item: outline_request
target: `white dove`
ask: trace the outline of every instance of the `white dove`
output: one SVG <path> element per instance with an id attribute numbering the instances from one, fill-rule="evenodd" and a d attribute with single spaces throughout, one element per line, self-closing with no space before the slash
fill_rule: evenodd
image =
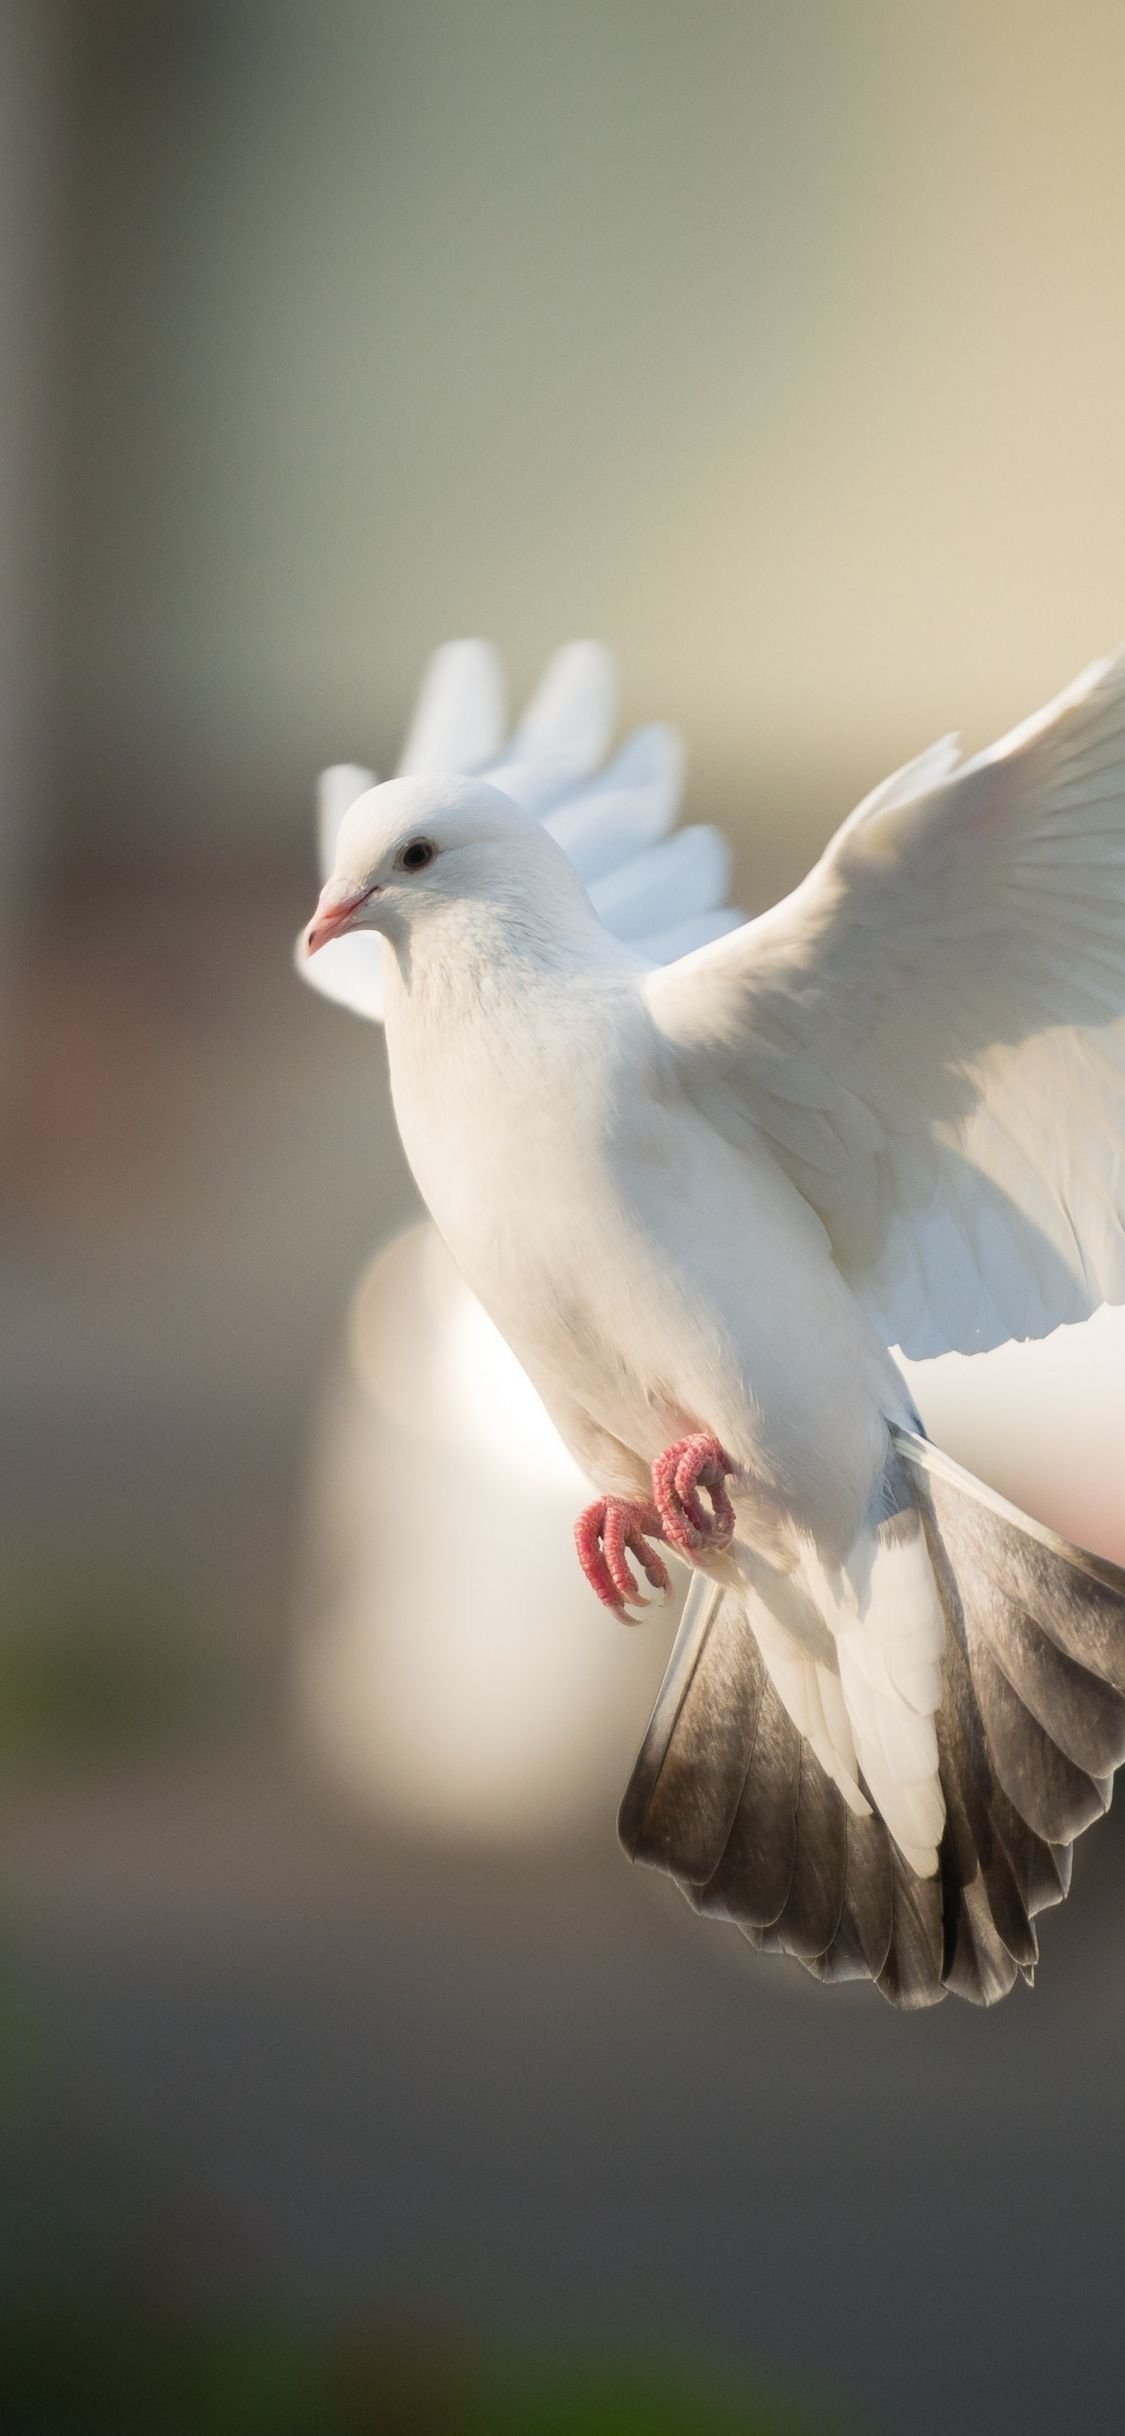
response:
<path id="1" fill-rule="evenodd" d="M 675 1876 L 696 1907 L 735 1920 L 755 1945 L 793 1952 L 820 1978 L 870 1977 L 898 2004 L 997 1999 L 1036 1964 L 1035 1913 L 1067 1891 L 1070 1842 L 1108 1803 L 1112 1771 L 1125 1753 L 1125 1574 L 1029 1522 L 928 1445 L 891 1352 L 971 1351 L 1048 1330 L 1125 1296 L 1125 1208 L 1120 1179 L 1125 1077 L 1125 660 L 1101 664 L 992 751 L 962 765 L 947 741 L 887 782 L 846 821 L 807 881 L 779 906 L 662 966 L 613 937 L 515 771 L 410 775 L 361 793 L 345 812 L 305 953 L 385 943 L 383 990 L 395 1111 L 415 1178 L 455 1261 L 537 1386 L 567 1443 L 601 1492 L 577 1525 L 579 1555 L 600 1596 L 621 1609 L 666 1581 L 661 1542 L 687 1557 L 699 1577 L 621 1817 L 627 1849 Z"/>

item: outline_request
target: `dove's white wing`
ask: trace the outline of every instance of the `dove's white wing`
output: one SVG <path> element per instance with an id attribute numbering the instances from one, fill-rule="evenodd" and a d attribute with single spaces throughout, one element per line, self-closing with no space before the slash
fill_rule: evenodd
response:
<path id="1" fill-rule="evenodd" d="M 681 738 L 670 726 L 654 725 L 635 730 L 608 765 L 544 818 L 544 823 L 588 887 L 664 838 L 675 824 L 683 786 L 684 760 Z"/>
<path id="2" fill-rule="evenodd" d="M 330 878 L 335 867 L 338 838 L 342 821 L 351 804 L 377 783 L 374 771 L 352 764 L 341 764 L 329 767 L 321 773 L 317 788 L 317 845 L 319 876 L 322 884 Z"/>
<path id="3" fill-rule="evenodd" d="M 739 910 L 718 905 L 714 910 L 674 924 L 667 930 L 652 934 L 638 942 L 639 951 L 647 963 L 658 965 L 686 956 L 709 942 L 743 926 L 744 918 Z"/>
<path id="4" fill-rule="evenodd" d="M 297 967 L 321 994 L 370 1019 L 382 1020 L 383 988 L 381 944 L 373 935 L 358 932 L 329 943 L 314 962 L 298 956 Z M 333 765 L 322 772 L 317 787 L 317 848 L 321 884 L 333 874 L 340 825 L 351 804 L 376 783 L 375 773 L 356 764 Z"/>
<path id="5" fill-rule="evenodd" d="M 616 693 L 611 655 L 597 642 L 573 642 L 555 653 L 510 741 L 506 740 L 505 684 L 497 653 L 485 642 L 464 639 L 436 651 L 423 680 L 398 775 L 438 771 L 481 772 L 551 831 L 583 880 L 606 927 L 651 962 L 684 953 L 736 925 L 742 918 L 724 904 L 731 859 L 719 832 L 705 827 L 675 828 L 683 781 L 683 748 L 674 729 L 657 725 L 636 730 L 603 768 L 615 725 Z M 383 1015 L 383 942 L 372 932 L 357 932 L 330 943 L 314 958 L 298 957 L 300 975 L 322 994 L 375 1021 Z M 318 791 L 318 825 L 321 880 L 331 875 L 340 823 L 351 802 L 376 783 L 374 773 L 347 763 L 324 771 Z"/>
<path id="6" fill-rule="evenodd" d="M 699 826 L 686 828 L 634 858 L 589 887 L 590 896 L 604 926 L 620 938 L 631 940 L 653 935 L 681 919 L 691 919 L 723 903 L 730 874 L 730 852 L 725 840 L 717 829 Z"/>
<path id="7" fill-rule="evenodd" d="M 616 686 L 612 655 L 595 641 L 575 641 L 555 652 L 512 739 L 510 758 L 517 763 L 555 760 L 568 766 L 576 777 L 586 776 L 603 760 L 612 739 L 616 713 Z"/>
<path id="8" fill-rule="evenodd" d="M 768 914 L 648 977 L 648 1000 L 692 1095 L 734 1139 L 762 1136 L 826 1226 L 837 1260 L 888 1340 L 917 1356 L 983 1349 L 1011 1337 L 1036 1337 L 1125 1295 L 1125 655 L 1090 669 L 1053 703 L 990 750 L 959 766 L 948 742 L 892 778 L 850 816 L 804 884 Z"/>
<path id="9" fill-rule="evenodd" d="M 482 639 L 463 639 L 446 644 L 432 655 L 420 688 L 397 772 L 399 776 L 450 772 L 477 773 L 494 761 L 502 750 L 506 729 L 506 690 L 502 665 L 494 648 Z"/>

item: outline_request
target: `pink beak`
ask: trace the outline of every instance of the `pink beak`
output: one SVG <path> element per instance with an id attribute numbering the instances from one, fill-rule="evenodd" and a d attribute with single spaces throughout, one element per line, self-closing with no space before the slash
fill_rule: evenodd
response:
<path id="1" fill-rule="evenodd" d="M 375 887 L 357 892 L 349 889 L 336 880 L 329 880 L 322 891 L 312 920 L 305 935 L 305 955 L 310 957 L 326 944 L 347 932 L 353 925 L 356 916 L 378 891 Z"/>

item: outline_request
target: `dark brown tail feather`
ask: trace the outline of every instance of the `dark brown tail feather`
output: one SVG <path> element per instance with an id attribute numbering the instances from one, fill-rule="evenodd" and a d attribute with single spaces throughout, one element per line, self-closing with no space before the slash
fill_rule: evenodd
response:
<path id="1" fill-rule="evenodd" d="M 908 2010 L 932 2005 L 948 1990 L 982 2006 L 999 2001 L 1020 1975 L 1032 1979 L 1038 1954 L 1034 1917 L 1068 1892 L 1072 1840 L 1108 1806 L 1113 1770 L 1125 1755 L 1125 1572 L 1028 1520 L 915 1434 L 897 1431 L 889 1509 L 911 1502 L 921 1513 L 948 1623 L 944 1699 L 938 1722 L 939 1762 L 948 1818 L 936 1876 L 922 1881 L 907 1867 L 879 1817 L 857 1818 L 794 1727 L 776 1694 L 738 1597 L 696 1577 L 658 1703 L 622 1805 L 618 1829 L 629 1857 L 672 1874 L 697 1911 L 734 1922 L 758 1950 L 791 1953 L 820 1981 L 871 1978 L 890 2001 Z"/>

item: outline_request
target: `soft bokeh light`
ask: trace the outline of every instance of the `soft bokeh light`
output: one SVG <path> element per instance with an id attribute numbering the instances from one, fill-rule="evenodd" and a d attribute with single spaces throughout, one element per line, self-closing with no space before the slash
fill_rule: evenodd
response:
<path id="1" fill-rule="evenodd" d="M 616 1623 L 591 1598 L 574 1561 L 571 1524 L 588 1491 L 534 1391 L 483 1311 L 462 1284 L 431 1225 L 417 1226 L 371 1263 L 354 1298 L 349 1339 L 351 1359 L 320 1434 L 312 1563 L 298 1673 L 302 1703 L 325 1759 L 342 1783 L 366 1805 L 431 1834 L 527 1839 L 579 1825 L 608 1827 L 633 1755 L 646 1691 L 653 1698 L 670 1644 L 672 1615 L 659 1609 L 643 1636 Z"/>
<path id="2" fill-rule="evenodd" d="M 403 1428 L 442 1448 L 473 1451 L 504 1469 L 565 1493 L 569 1505 L 582 1497 L 584 1481 L 522 1369 L 481 1306 L 463 1285 L 434 1227 L 422 1224 L 372 1261 L 355 1291 L 348 1340 L 357 1379 L 375 1406 Z"/>

